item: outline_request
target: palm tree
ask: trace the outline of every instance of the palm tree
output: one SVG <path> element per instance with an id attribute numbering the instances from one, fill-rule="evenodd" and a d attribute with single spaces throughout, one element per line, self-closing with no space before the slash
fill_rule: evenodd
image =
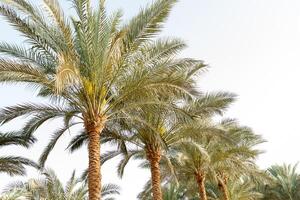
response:
<path id="1" fill-rule="evenodd" d="M 97 200 L 101 199 L 101 180 L 100 145 L 101 133 L 110 125 L 126 119 L 137 121 L 142 120 L 130 114 L 137 112 L 141 106 L 147 105 L 148 109 L 156 108 L 165 109 L 172 109 L 172 104 L 165 103 L 163 97 L 170 98 L 174 95 L 189 98 L 197 92 L 193 89 L 196 82 L 191 77 L 204 67 L 202 61 L 186 58 L 182 59 L 176 58 L 177 53 L 186 46 L 180 39 L 159 39 L 155 37 L 160 31 L 170 11 L 176 0 L 158 0 L 135 16 L 127 23 L 121 24 L 121 12 L 119 11 L 109 16 L 105 12 L 104 0 L 101 0 L 97 9 L 91 9 L 90 0 L 72 0 L 77 16 L 69 18 L 63 12 L 57 0 L 43 0 L 44 5 L 39 8 L 25 0 L 10 0 L 3 3 L 0 7 L 0 14 L 4 16 L 9 23 L 26 38 L 26 46 L 1 42 L 0 47 L 0 53 L 7 55 L 0 60 L 0 81 L 4 83 L 25 83 L 35 87 L 40 97 L 44 97 L 51 100 L 51 104 L 38 104 L 28 103 L 5 108 L 0 113 L 0 123 L 6 123 L 20 116 L 32 116 L 22 129 L 24 135 L 31 136 L 45 121 L 55 118 L 63 118 L 64 124 L 61 128 L 54 132 L 50 141 L 39 159 L 41 165 L 43 166 L 49 154 L 61 136 L 71 127 L 81 123 L 85 128 L 77 138 L 88 137 L 89 170 L 88 175 L 89 200 Z"/>
<path id="2" fill-rule="evenodd" d="M 25 166 L 31 166 L 37 168 L 38 168 L 37 164 L 30 160 L 22 157 L 14 156 L 3 156 L 1 157 L 0 158 L 0 173 L 6 173 L 10 175 L 24 175 L 25 173 Z M 0 133 L 0 147 L 3 147 L 2 148 L 6 146 L 15 145 L 25 147 L 27 148 L 33 141 L 33 139 L 27 138 L 25 138 L 20 135 L 16 133 Z"/>
<path id="3" fill-rule="evenodd" d="M 207 200 L 207 197 L 205 185 L 206 177 L 210 168 L 209 169 L 210 161 L 210 156 L 206 150 L 198 144 L 194 142 L 183 142 L 180 146 L 179 158 L 178 158 L 180 165 L 179 163 L 180 169 L 178 166 L 178 173 L 179 173 L 184 177 L 190 177 L 196 181 L 198 188 L 198 190 L 201 200 Z M 184 180 L 187 178 L 183 179 Z"/>
<path id="4" fill-rule="evenodd" d="M 230 142 L 221 144 L 216 141 L 212 142 L 213 150 L 210 156 L 211 160 L 212 171 L 215 175 L 219 188 L 222 193 L 225 200 L 229 200 L 228 182 L 231 179 L 237 179 L 242 175 L 254 177 L 259 180 L 262 174 L 255 164 L 255 160 L 262 151 L 256 149 L 257 145 L 265 142 L 260 135 L 255 134 L 249 127 L 242 126 L 238 124 L 235 120 L 226 119 L 221 122 L 221 126 L 224 128 L 226 135 Z"/>
<path id="5" fill-rule="evenodd" d="M 41 179 L 31 179 L 26 182 L 17 182 L 10 185 L 8 187 L 4 193 L 3 198 L 7 196 L 7 197 L 15 194 L 20 195 L 17 197 L 29 200 L 87 200 L 87 184 L 80 179 L 75 177 L 75 172 L 74 172 L 64 188 L 63 185 L 56 175 L 53 170 L 47 170 L 42 173 L 45 177 Z M 102 198 L 105 200 L 114 200 L 113 196 L 119 194 L 119 187 L 113 184 L 107 184 L 102 187 Z"/>
<path id="6" fill-rule="evenodd" d="M 266 183 L 261 185 L 259 191 L 263 193 L 265 195 L 264 199 L 272 199 L 277 200 L 284 199 L 295 200 L 300 198 L 300 176 L 297 172 L 297 165 L 288 165 L 284 164 L 283 166 L 275 165 L 270 167 L 267 171 L 267 173 L 271 179 L 271 183 Z"/>
<path id="7" fill-rule="evenodd" d="M 201 132 L 204 134 L 206 130 L 212 128 L 209 126 L 200 126 L 200 123 L 197 128 L 193 126 L 195 124 L 186 123 L 185 120 L 178 119 L 178 116 L 174 116 L 168 112 L 164 113 L 154 113 L 144 112 L 141 117 L 145 120 L 147 125 L 153 126 L 153 131 L 149 131 L 148 127 L 143 125 L 139 127 L 135 126 L 136 129 L 133 136 L 130 141 L 142 149 L 144 156 L 148 162 L 151 172 L 152 191 L 153 199 L 162 199 L 161 182 L 161 171 L 160 166 L 161 158 L 164 157 L 162 162 L 166 162 L 166 166 L 171 162 L 167 155 L 168 149 L 171 149 L 180 142 L 189 138 L 196 132 Z M 195 107 L 200 110 L 194 111 L 189 110 L 193 116 L 197 111 L 197 115 L 212 115 L 218 111 L 225 109 L 233 100 L 233 95 L 224 93 L 220 93 L 216 95 L 207 95 L 197 100 L 197 105 L 200 101 L 200 106 Z M 216 105 L 215 102 L 221 102 L 223 99 L 223 103 Z M 127 162 L 120 163 L 125 166 Z M 174 171 L 171 166 L 170 171 Z M 215 105 L 215 107 L 210 106 Z"/>

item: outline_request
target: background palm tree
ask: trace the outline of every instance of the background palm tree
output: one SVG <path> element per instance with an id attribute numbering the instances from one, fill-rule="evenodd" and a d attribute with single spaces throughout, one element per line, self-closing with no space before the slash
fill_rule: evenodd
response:
<path id="1" fill-rule="evenodd" d="M 0 123 L 6 123 L 20 116 L 32 116 L 23 128 L 23 135 L 30 136 L 47 120 L 55 118 L 63 118 L 64 125 L 54 132 L 49 143 L 42 154 L 39 160 L 42 166 L 58 140 L 68 129 L 81 123 L 84 128 L 83 132 L 88 138 L 89 167 L 88 180 L 90 200 L 100 200 L 101 194 L 100 135 L 105 128 L 121 119 L 141 120 L 129 114 L 138 112 L 140 106 L 147 105 L 148 109 L 156 108 L 165 109 L 171 109 L 173 105 L 162 101 L 164 96 L 171 97 L 176 94 L 188 99 L 196 92 L 192 86 L 196 83 L 191 77 L 204 66 L 202 61 L 187 58 L 183 59 L 175 58 L 179 51 L 185 47 L 184 43 L 177 39 L 155 39 L 176 0 L 158 0 L 135 16 L 127 23 L 121 24 L 121 12 L 115 12 L 109 17 L 105 10 L 104 1 L 100 1 L 98 9 L 92 9 L 89 0 L 72 0 L 77 17 L 67 18 L 63 12 L 57 0 L 43 0 L 44 5 L 39 8 L 25 0 L 4 1 L 0 8 L 0 12 L 12 26 L 26 38 L 26 46 L 1 42 L 0 47 L 0 53 L 7 55 L 0 60 L 0 81 L 4 83 L 25 83 L 29 84 L 38 90 L 38 95 L 52 100 L 50 104 L 34 104 L 28 103 L 6 108 L 0 112 Z"/>
<path id="2" fill-rule="evenodd" d="M 195 142 L 185 142 L 181 144 L 180 143 L 179 149 L 180 147 L 179 157 L 178 159 L 179 165 L 177 168 L 180 175 L 178 176 L 186 177 L 182 180 L 195 180 L 195 184 L 197 184 L 197 187 L 201 200 L 207 200 L 206 188 L 205 187 L 207 175 L 209 173 L 210 157 L 207 151 L 200 145 Z"/>
<path id="3" fill-rule="evenodd" d="M 265 197 L 264 198 L 265 200 L 270 199 L 278 200 L 283 199 L 295 200 L 300 198 L 300 176 L 297 172 L 297 165 L 287 165 L 285 164 L 281 166 L 277 165 L 272 166 L 267 170 L 267 174 L 269 175 L 271 179 L 271 183 L 267 183 L 261 184 L 259 188 L 260 188 L 259 191 L 263 193 Z"/>
<path id="4" fill-rule="evenodd" d="M 261 172 L 258 170 L 253 162 L 256 157 L 260 152 L 254 148 L 263 141 L 260 136 L 254 134 L 249 128 L 240 126 L 233 120 L 223 120 L 220 124 L 208 123 L 210 126 L 203 126 L 205 120 L 201 119 L 202 120 L 196 121 L 193 133 L 191 139 L 182 140 L 169 147 L 169 151 L 175 159 L 169 159 L 174 167 L 176 176 L 180 185 L 184 185 L 187 190 L 195 196 L 198 190 L 201 199 L 208 199 L 206 184 L 218 185 L 222 195 L 226 199 L 230 198 L 230 193 L 228 190 L 228 180 L 239 180 L 241 175 L 261 176 Z M 147 196 L 147 186 L 140 197 Z"/>
<path id="5" fill-rule="evenodd" d="M 43 172 L 44 177 L 40 179 L 31 179 L 26 182 L 19 182 L 13 183 L 7 187 L 3 195 L 0 199 L 8 197 L 12 195 L 18 195 L 19 199 L 34 200 L 88 200 L 88 194 L 87 183 L 76 177 L 74 171 L 71 177 L 68 181 L 65 188 L 59 179 L 56 175 L 54 171 L 49 169 Z M 113 200 L 115 195 L 120 194 L 120 189 L 117 185 L 111 184 L 107 184 L 102 187 L 102 198 L 105 200 Z"/>
<path id="6" fill-rule="evenodd" d="M 6 173 L 10 175 L 24 175 L 25 173 L 25 166 L 31 166 L 37 168 L 38 168 L 37 164 L 30 160 L 22 157 L 14 156 L 1 156 L 0 159 L 0 173 Z M 0 133 L 0 148 L 7 146 L 13 145 L 25 147 L 27 148 L 33 141 L 33 139 L 27 138 L 22 137 L 20 134 L 16 133 Z"/>
<path id="7" fill-rule="evenodd" d="M 230 141 L 226 143 L 221 143 L 217 140 L 214 140 L 209 144 L 210 148 L 211 168 L 220 190 L 222 191 L 224 199 L 226 200 L 230 199 L 228 190 L 227 185 L 230 180 L 238 179 L 242 175 L 260 178 L 263 174 L 261 172 L 255 164 L 255 159 L 263 152 L 257 149 L 257 145 L 258 145 L 264 142 L 261 136 L 256 134 L 248 127 L 242 126 L 238 124 L 235 120 L 227 119 L 220 123 L 224 130 L 225 130 L 226 136 Z"/>

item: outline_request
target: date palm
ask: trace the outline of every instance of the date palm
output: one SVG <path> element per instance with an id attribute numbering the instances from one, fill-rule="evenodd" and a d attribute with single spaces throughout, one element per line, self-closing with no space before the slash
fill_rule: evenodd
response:
<path id="1" fill-rule="evenodd" d="M 38 168 L 37 164 L 30 160 L 22 157 L 14 156 L 1 156 L 0 159 L 0 173 L 5 173 L 11 175 L 24 175 L 25 173 L 25 166 L 31 166 L 37 168 Z M 7 146 L 15 145 L 25 147 L 27 148 L 33 141 L 32 139 L 22 137 L 20 134 L 16 133 L 0 133 L 0 148 Z"/>
<path id="2" fill-rule="evenodd" d="M 194 180 L 197 185 L 198 190 L 200 197 L 201 200 L 207 200 L 207 195 L 205 185 L 207 173 L 208 175 L 210 168 L 210 156 L 206 149 L 204 148 L 200 145 L 194 142 L 183 142 L 180 146 L 179 159 L 178 157 L 179 162 L 178 173 L 182 175 L 180 176 L 187 177 L 182 179 L 182 181 L 187 180 L 187 181 Z"/>
<path id="3" fill-rule="evenodd" d="M 230 198 L 227 184 L 229 180 L 237 179 L 241 176 L 249 176 L 255 179 L 260 180 L 261 176 L 263 178 L 261 171 L 257 167 L 254 162 L 258 155 L 263 152 L 257 149 L 257 145 L 265 142 L 260 135 L 255 134 L 252 129 L 248 127 L 239 125 L 236 121 L 232 120 L 225 120 L 221 122 L 221 123 L 229 137 L 231 141 L 228 145 L 224 145 L 215 144 L 216 148 L 214 152 L 211 157 L 212 161 L 213 170 L 215 174 L 216 179 L 218 183 L 218 186 L 222 193 L 225 200 L 229 200 Z"/>
<path id="4" fill-rule="evenodd" d="M 96 9 L 92 9 L 89 0 L 72 0 L 73 6 L 76 12 L 76 16 L 68 18 L 63 12 L 57 0 L 43 0 L 43 6 L 39 7 L 24 0 L 4 1 L 0 8 L 0 14 L 18 31 L 26 38 L 24 46 L 2 42 L 0 46 L 0 53 L 5 55 L 0 61 L 0 83 L 13 83 L 28 84 L 36 88 L 38 96 L 50 99 L 49 104 L 38 104 L 28 103 L 6 108 L 0 111 L 0 123 L 6 123 L 20 116 L 31 116 L 29 120 L 22 129 L 25 136 L 31 136 L 45 121 L 55 118 L 62 118 L 64 122 L 63 126 L 54 132 L 49 143 L 40 157 L 40 163 L 43 167 L 49 153 L 54 147 L 59 138 L 71 127 L 81 123 L 84 128 L 83 133 L 79 137 L 88 137 L 89 168 L 88 175 L 89 200 L 97 200 L 101 199 L 101 181 L 100 144 L 101 134 L 109 125 L 115 123 L 119 120 L 141 121 L 138 117 L 130 114 L 138 112 L 140 106 L 147 105 L 148 109 L 172 109 L 172 105 L 163 101 L 164 97 L 180 96 L 184 98 L 190 98 L 195 92 L 193 85 L 195 80 L 190 78 L 204 66 L 201 61 L 187 58 L 180 59 L 175 55 L 186 46 L 180 39 L 160 39 L 156 37 L 176 0 L 157 0 L 126 23 L 121 23 L 121 11 L 108 15 L 105 10 L 104 0 L 99 1 L 99 5 Z"/>

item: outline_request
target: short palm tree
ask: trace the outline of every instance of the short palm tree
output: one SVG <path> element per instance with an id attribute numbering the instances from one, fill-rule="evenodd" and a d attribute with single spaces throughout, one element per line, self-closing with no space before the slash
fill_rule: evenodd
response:
<path id="1" fill-rule="evenodd" d="M 126 23 L 121 24 L 121 12 L 116 12 L 108 17 L 104 5 L 105 1 L 101 0 L 97 9 L 92 9 L 90 0 L 71 0 L 77 15 L 68 19 L 63 12 L 57 0 L 43 0 L 43 6 L 39 7 L 25 0 L 4 1 L 0 8 L 0 14 L 18 31 L 26 38 L 26 45 L 9 44 L 4 42 L 0 43 L 0 53 L 5 55 L 0 61 L 0 83 L 14 83 L 29 84 L 38 90 L 38 96 L 52 100 L 50 104 L 36 104 L 28 103 L 6 108 L 0 111 L 0 122 L 5 123 L 20 116 L 31 116 L 29 120 L 22 129 L 24 135 L 29 136 L 47 120 L 55 118 L 62 118 L 64 122 L 63 126 L 54 132 L 48 145 L 40 158 L 40 165 L 44 165 L 48 155 L 62 135 L 71 127 L 80 123 L 84 126 L 83 135 L 88 138 L 89 169 L 88 175 L 89 200 L 101 200 L 101 182 L 100 143 L 101 133 L 110 125 L 126 119 L 137 121 L 142 121 L 130 113 L 137 113 L 140 106 L 156 107 L 162 109 L 172 109 L 172 104 L 165 103 L 163 97 L 181 96 L 186 99 L 195 93 L 194 87 L 195 81 L 190 78 L 204 66 L 201 61 L 187 58 L 181 59 L 176 57 L 177 53 L 186 46 L 180 39 L 160 39 L 154 38 L 160 31 L 170 11 L 176 0 L 157 0 Z"/>
<path id="2" fill-rule="evenodd" d="M 183 142 L 180 146 L 180 151 L 178 157 L 179 155 L 178 161 L 179 159 L 179 167 L 177 167 L 179 175 L 180 174 L 184 177 L 190 177 L 188 178 L 184 178 L 183 180 L 189 179 L 189 182 L 191 179 L 196 181 L 197 186 L 201 200 L 207 200 L 207 197 L 205 185 L 207 176 L 209 173 L 210 167 L 209 169 L 210 163 L 210 156 L 206 149 L 204 148 L 200 145 L 195 142 Z"/>
<path id="3" fill-rule="evenodd" d="M 16 193 L 20 199 L 33 200 L 86 200 L 88 199 L 86 182 L 85 182 L 80 179 L 75 177 L 75 171 L 72 175 L 68 181 L 65 187 L 63 185 L 54 172 L 54 171 L 48 169 L 44 173 L 43 171 L 44 178 L 40 179 L 31 179 L 26 182 L 17 182 L 9 185 L 4 193 L 3 198 L 8 197 Z M 107 184 L 102 187 L 102 198 L 105 200 L 114 200 L 113 196 L 119 194 L 119 187 L 113 184 Z"/>
<path id="4" fill-rule="evenodd" d="M 22 157 L 14 156 L 3 156 L 1 157 L 0 158 L 0 173 L 6 173 L 10 175 L 24 175 L 25 173 L 25 166 L 31 166 L 37 168 L 38 168 L 37 164 L 30 160 Z M 0 149 L 2 146 L 2 148 L 6 146 L 15 145 L 26 147 L 27 147 L 34 141 L 31 139 L 25 138 L 20 135 L 16 133 L 0 133 Z"/>

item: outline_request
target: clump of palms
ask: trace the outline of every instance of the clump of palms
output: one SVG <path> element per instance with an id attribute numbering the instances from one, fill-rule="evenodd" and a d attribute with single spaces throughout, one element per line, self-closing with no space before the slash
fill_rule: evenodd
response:
<path id="1" fill-rule="evenodd" d="M 6 189 L 2 197 L 0 197 L 1 200 L 3 199 L 10 198 L 10 196 L 16 196 L 20 199 L 37 200 L 88 200 L 88 191 L 86 182 L 76 177 L 74 172 L 64 188 L 62 183 L 56 175 L 54 171 L 49 169 L 42 173 L 44 177 L 39 179 L 31 179 L 25 182 L 16 182 L 9 185 Z M 119 187 L 113 184 L 107 184 L 102 187 L 102 198 L 105 200 L 113 200 L 115 195 L 120 194 Z"/>
<path id="2" fill-rule="evenodd" d="M 31 166 L 37 168 L 38 168 L 37 164 L 30 160 L 22 157 L 16 156 L 1 156 L 0 159 L 0 173 L 5 173 L 11 175 L 24 175 L 26 171 L 25 166 Z M 13 145 L 25 147 L 27 148 L 33 141 L 33 139 L 28 138 L 24 137 L 17 133 L 0 133 L 0 148 Z"/>
<path id="3" fill-rule="evenodd" d="M 154 199 L 162 199 L 163 195 L 161 189 L 162 180 L 169 175 L 169 180 L 173 170 L 172 163 L 168 155 L 168 150 L 179 143 L 191 137 L 195 134 L 200 133 L 204 134 L 214 128 L 207 124 L 195 125 L 195 120 L 189 116 L 181 115 L 175 112 L 156 110 L 141 110 L 135 115 L 144 120 L 140 123 L 132 123 L 128 125 L 129 129 L 124 131 L 125 133 L 123 138 L 125 142 L 125 148 L 120 148 L 116 151 L 110 151 L 103 155 L 103 162 L 116 156 L 121 155 L 122 157 L 118 169 L 119 175 L 122 177 L 125 168 L 128 162 L 132 159 L 141 159 L 146 161 L 143 166 L 151 169 L 151 182 L 152 194 Z M 211 116 L 217 113 L 222 113 L 234 99 L 234 95 L 227 93 L 218 93 L 198 96 L 198 99 L 180 108 L 194 117 L 201 116 Z M 167 167 L 170 174 L 166 175 L 165 170 L 168 170 L 165 168 L 161 168 L 162 163 Z M 163 178 L 161 172 L 163 172 L 164 176 Z M 119 138 L 115 138 L 117 141 Z"/>
<path id="4" fill-rule="evenodd" d="M 219 187 L 219 194 L 225 199 L 230 199 L 230 193 L 228 190 L 228 182 L 238 180 L 241 175 L 247 175 L 252 176 L 261 175 L 261 173 L 253 162 L 260 152 L 254 148 L 263 141 L 260 136 L 253 133 L 251 129 L 239 125 L 233 120 L 223 120 L 220 124 L 216 124 L 214 129 L 198 129 L 198 135 L 194 135 L 190 140 L 183 141 L 172 147 L 174 150 L 173 155 L 175 155 L 176 162 L 173 161 L 176 171 L 177 176 L 181 183 L 180 184 L 186 186 L 194 196 L 197 196 L 197 191 L 202 200 L 208 199 L 207 188 L 207 184 L 211 184 Z M 193 187 L 197 190 L 192 190 Z M 209 134 L 205 133 L 207 130 Z M 210 132 L 216 132 L 213 134 Z"/>
<path id="5" fill-rule="evenodd" d="M 263 141 L 260 136 L 256 135 L 247 127 L 240 126 L 232 120 L 226 120 L 216 126 L 212 119 L 215 113 L 221 113 L 234 99 L 233 95 L 226 93 L 204 96 L 197 90 L 195 76 L 205 68 L 203 61 L 187 58 L 179 58 L 178 54 L 186 45 L 180 39 L 162 38 L 157 37 L 176 0 L 158 0 L 141 11 L 127 23 L 122 23 L 122 13 L 118 11 L 112 14 L 106 13 L 104 0 L 99 1 L 99 5 L 92 9 L 91 0 L 71 0 L 77 16 L 66 17 L 57 0 L 44 0 L 41 8 L 25 0 L 1 1 L 0 14 L 18 31 L 26 38 L 24 46 L 4 42 L 0 43 L 0 79 L 0 83 L 28 84 L 34 88 L 38 97 L 44 97 L 49 103 L 40 104 L 26 103 L 8 107 L 0 110 L 0 124 L 4 124 L 21 117 L 27 116 L 28 120 L 18 133 L 0 134 L 0 147 L 8 145 L 19 145 L 27 147 L 32 143 L 36 130 L 48 120 L 59 118 L 62 123 L 61 127 L 53 131 L 49 143 L 41 154 L 39 163 L 43 168 L 49 154 L 55 146 L 57 142 L 70 128 L 77 126 L 81 128 L 81 132 L 74 136 L 68 146 L 71 151 L 76 150 L 84 144 L 88 143 L 89 164 L 87 174 L 87 184 L 79 182 L 74 173 L 65 188 L 51 170 L 45 173 L 46 179 L 33 180 L 15 185 L 0 199 L 24 198 L 35 199 L 60 199 L 77 200 L 82 199 L 99 200 L 107 194 L 117 194 L 117 188 L 112 185 L 101 187 L 101 163 L 118 155 L 123 156 L 117 170 L 121 176 L 130 158 L 145 160 L 140 166 L 151 169 L 151 179 L 141 196 L 157 200 L 179 198 L 224 199 L 243 199 L 248 200 L 260 198 L 260 194 L 254 191 L 253 178 L 262 176 L 254 162 L 260 152 L 254 148 Z M 295 200 L 300 198 L 299 176 L 292 166 L 275 167 L 268 169 L 268 174 L 274 182 L 270 184 L 263 184 L 259 190 L 265 195 L 265 199 L 286 199 Z M 0 158 L 0 171 L 11 175 L 24 174 L 26 165 L 37 167 L 35 163 L 25 158 L 9 156 Z M 100 146 L 107 141 L 119 145 L 117 150 L 110 150 L 101 155 Z M 168 185 L 172 180 L 176 185 Z"/>
<path id="6" fill-rule="evenodd" d="M 18 31 L 26 38 L 26 46 L 1 42 L 0 47 L 0 53 L 7 55 L 0 59 L 0 82 L 7 83 L 29 84 L 38 90 L 38 96 L 47 98 L 51 100 L 51 104 L 39 104 L 27 103 L 5 108 L 0 113 L 0 123 L 6 123 L 20 116 L 31 116 L 29 120 L 22 129 L 23 135 L 30 136 L 47 120 L 62 117 L 64 124 L 51 135 L 50 141 L 39 159 L 41 165 L 43 166 L 49 154 L 61 136 L 71 127 L 81 124 L 84 132 L 77 137 L 88 137 L 89 167 L 88 180 L 90 200 L 99 200 L 101 188 L 100 141 L 102 133 L 109 125 L 121 119 L 141 121 L 131 114 L 138 111 L 141 106 L 147 105 L 149 109 L 156 107 L 163 109 L 172 109 L 172 104 L 164 102 L 164 97 L 181 96 L 185 98 L 190 97 L 195 91 L 192 86 L 196 83 L 190 78 L 204 66 L 201 61 L 187 58 L 181 59 L 176 57 L 177 53 L 186 46 L 180 39 L 155 39 L 176 0 L 158 0 L 151 5 L 144 9 L 127 23 L 121 23 L 122 14 L 118 11 L 109 16 L 106 12 L 104 2 L 100 0 L 97 9 L 92 9 L 89 0 L 72 0 L 73 6 L 76 12 L 76 16 L 69 18 L 64 14 L 57 0 L 44 0 L 41 8 L 24 0 L 12 0 L 4 1 L 0 8 L 0 14 Z"/>

